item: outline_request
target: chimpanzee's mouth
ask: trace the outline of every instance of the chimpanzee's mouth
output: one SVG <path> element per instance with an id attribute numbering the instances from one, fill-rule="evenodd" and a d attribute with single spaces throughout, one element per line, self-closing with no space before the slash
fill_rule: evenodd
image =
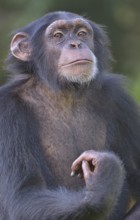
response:
<path id="1" fill-rule="evenodd" d="M 86 59 L 77 59 L 79 60 L 75 60 L 70 62 L 66 64 L 63 64 L 62 67 L 65 67 L 70 65 L 79 64 L 85 64 L 90 63 L 91 64 L 94 62 L 92 60 Z"/>

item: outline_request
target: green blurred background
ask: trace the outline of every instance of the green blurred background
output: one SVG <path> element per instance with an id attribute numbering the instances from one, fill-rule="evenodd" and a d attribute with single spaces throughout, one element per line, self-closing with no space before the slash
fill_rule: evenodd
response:
<path id="1" fill-rule="evenodd" d="M 140 104 L 140 0 L 68 0 L 70 1 L 62 0 L 0 0 L 0 85 L 4 82 L 6 78 L 6 74 L 3 69 L 4 58 L 5 59 L 7 55 L 10 42 L 10 35 L 11 31 L 24 25 L 43 15 L 48 12 L 56 10 L 63 10 L 70 11 L 84 15 L 98 23 L 105 25 L 107 27 L 107 31 L 111 40 L 112 48 L 112 52 L 115 59 L 115 63 L 113 64 L 113 68 L 114 72 L 120 73 L 128 76 L 131 81 L 130 91 Z"/>

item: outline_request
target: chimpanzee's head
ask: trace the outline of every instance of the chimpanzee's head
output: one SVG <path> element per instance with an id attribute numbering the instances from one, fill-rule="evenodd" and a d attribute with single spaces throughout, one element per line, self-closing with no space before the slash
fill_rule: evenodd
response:
<path id="1" fill-rule="evenodd" d="M 12 40 L 11 45 L 11 50 L 9 58 L 10 67 L 11 71 L 12 71 L 24 74 L 25 73 L 31 75 L 38 76 L 42 79 L 49 83 L 54 83 L 61 84 L 65 82 L 83 84 L 89 83 L 90 81 L 95 79 L 98 74 L 109 69 L 110 67 L 111 56 L 108 47 L 108 40 L 106 35 L 102 28 L 98 25 L 76 14 L 67 12 L 53 12 L 37 20 L 23 28 L 17 31 Z"/>

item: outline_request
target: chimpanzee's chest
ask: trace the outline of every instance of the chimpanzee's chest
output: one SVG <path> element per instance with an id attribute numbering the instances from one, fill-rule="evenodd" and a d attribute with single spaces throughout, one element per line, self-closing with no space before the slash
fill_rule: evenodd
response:
<path id="1" fill-rule="evenodd" d="M 85 109 L 81 109 L 77 108 L 77 110 L 72 111 L 66 111 L 62 109 L 53 108 L 48 109 L 44 109 L 40 115 L 40 124 L 41 128 L 40 133 L 43 149 L 44 150 L 47 162 L 50 169 L 53 174 L 54 178 L 56 178 L 58 184 L 73 188 L 78 187 L 79 189 L 79 185 L 83 184 L 83 180 L 79 180 L 75 177 L 70 177 L 71 170 L 71 166 L 74 160 L 83 152 L 91 149 L 102 150 L 106 143 L 106 134 L 107 130 L 105 121 L 94 112 L 90 113 Z"/>

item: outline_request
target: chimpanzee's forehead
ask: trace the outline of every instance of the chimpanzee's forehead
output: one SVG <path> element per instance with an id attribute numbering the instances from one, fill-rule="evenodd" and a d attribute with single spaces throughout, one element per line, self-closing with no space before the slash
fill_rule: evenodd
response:
<path id="1" fill-rule="evenodd" d="M 69 27 L 73 28 L 77 26 L 85 26 L 90 29 L 92 29 L 91 25 L 87 22 L 89 21 L 85 21 L 87 20 L 79 17 L 78 18 L 64 19 L 59 19 L 55 21 L 52 22 L 47 28 L 47 30 L 48 32 L 55 28 L 61 28 L 65 27 L 66 28 L 71 28 Z"/>

